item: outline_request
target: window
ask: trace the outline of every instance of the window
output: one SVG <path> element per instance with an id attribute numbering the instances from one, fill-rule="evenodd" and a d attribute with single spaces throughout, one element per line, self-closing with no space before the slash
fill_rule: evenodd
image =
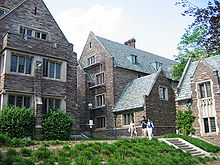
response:
<path id="1" fill-rule="evenodd" d="M 204 130 L 205 133 L 216 132 L 216 127 L 215 118 L 214 117 L 211 117 L 207 118 L 203 118 Z"/>
<path id="2" fill-rule="evenodd" d="M 94 64 L 95 62 L 95 56 L 91 56 L 93 57 L 89 57 L 87 60 L 87 64 L 90 65 Z"/>
<path id="3" fill-rule="evenodd" d="M 106 127 L 106 124 L 105 117 L 97 117 L 97 128 L 102 128 Z"/>
<path id="4" fill-rule="evenodd" d="M 1 69 L 0 73 L 3 73 L 4 68 L 5 66 L 4 67 L 5 54 L 1 54 L 3 55 L 0 57 L 1 63 L 0 61 L 1 66 L 0 69 Z"/>
<path id="5" fill-rule="evenodd" d="M 50 109 L 55 109 L 53 108 L 57 109 L 60 109 L 60 104 L 61 100 L 60 99 L 48 98 L 42 98 L 42 104 L 43 102 L 42 107 L 42 114 L 44 114 L 48 113 Z"/>
<path id="6" fill-rule="evenodd" d="M 133 64 L 137 64 L 137 56 L 135 55 L 131 55 L 131 59 Z"/>
<path id="7" fill-rule="evenodd" d="M 20 27 L 20 34 L 29 36 L 41 39 L 47 40 L 48 33 L 47 35 L 47 33 L 36 30 L 29 28 L 24 27 Z"/>
<path id="8" fill-rule="evenodd" d="M 198 90 L 199 98 L 202 99 L 200 98 L 212 97 L 212 95 L 210 81 L 206 81 L 208 82 L 200 83 L 198 86 Z"/>
<path id="9" fill-rule="evenodd" d="M 0 10 L 0 16 L 4 15 L 5 13 L 5 11 L 1 9 Z"/>
<path id="10" fill-rule="evenodd" d="M 105 94 L 100 94 L 102 95 L 97 95 L 95 96 L 96 98 L 95 97 L 96 103 L 97 108 L 99 106 L 104 106 L 105 104 Z"/>
<path id="11" fill-rule="evenodd" d="M 12 55 L 11 58 L 11 72 L 16 72 L 20 73 L 31 74 L 32 66 L 32 58 L 30 57 L 21 56 L 19 55 L 20 56 L 16 55 Z"/>
<path id="12" fill-rule="evenodd" d="M 125 114 L 123 115 L 124 121 L 123 125 L 124 124 L 125 125 L 129 125 L 132 120 L 134 120 L 134 113 L 127 113 L 129 114 Z"/>
<path id="13" fill-rule="evenodd" d="M 43 60 L 43 76 L 46 77 L 58 79 L 62 78 L 61 77 L 61 64 L 59 63 L 47 60 Z"/>
<path id="14" fill-rule="evenodd" d="M 157 71 L 160 67 L 162 67 L 163 64 L 159 62 L 155 62 Z"/>
<path id="15" fill-rule="evenodd" d="M 104 84 L 104 73 L 99 73 L 101 74 L 97 74 L 96 77 L 96 85 L 103 84 Z"/>
<path id="16" fill-rule="evenodd" d="M 159 90 L 159 96 L 161 100 L 168 100 L 168 93 L 167 88 L 164 87 L 160 87 Z"/>
<path id="17" fill-rule="evenodd" d="M 23 107 L 30 108 L 31 102 L 30 104 L 31 98 L 32 97 L 28 96 L 13 95 L 9 95 L 8 100 L 8 105 L 14 105 L 19 107 Z"/>

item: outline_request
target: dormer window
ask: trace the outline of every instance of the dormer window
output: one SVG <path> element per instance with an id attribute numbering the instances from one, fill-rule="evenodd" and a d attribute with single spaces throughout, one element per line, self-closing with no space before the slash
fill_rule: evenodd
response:
<path id="1" fill-rule="evenodd" d="M 156 70 L 157 70 L 161 67 L 162 67 L 163 64 L 159 62 L 155 62 Z"/>
<path id="2" fill-rule="evenodd" d="M 0 16 L 4 15 L 5 13 L 5 11 L 1 9 L 0 10 Z"/>
<path id="3" fill-rule="evenodd" d="M 95 63 L 95 56 L 90 56 L 92 57 L 87 58 L 87 65 L 91 65 Z"/>
<path id="4" fill-rule="evenodd" d="M 135 55 L 131 55 L 131 60 L 133 64 L 137 64 L 137 56 Z"/>
<path id="5" fill-rule="evenodd" d="M 48 39 L 48 33 L 33 29 L 25 27 L 20 27 L 20 34 L 25 35 L 32 37 L 41 39 L 46 40 Z"/>

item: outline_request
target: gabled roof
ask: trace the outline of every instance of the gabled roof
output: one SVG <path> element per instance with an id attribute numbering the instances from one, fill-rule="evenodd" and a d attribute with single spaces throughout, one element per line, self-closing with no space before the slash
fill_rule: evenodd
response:
<path id="1" fill-rule="evenodd" d="M 166 75 L 169 79 L 172 79 L 171 73 L 170 66 L 174 64 L 177 64 L 177 62 L 145 51 L 134 48 L 123 44 L 112 41 L 98 36 L 96 36 L 97 39 L 102 45 L 109 54 L 114 57 L 116 66 L 136 71 L 145 73 L 150 74 L 157 72 L 157 71 L 154 66 L 156 62 L 159 62 L 163 64 L 162 67 L 163 68 Z M 133 64 L 129 58 L 132 54 L 133 55 L 137 56 L 137 64 Z"/>
<path id="2" fill-rule="evenodd" d="M 200 61 L 204 61 L 209 67 L 213 69 L 213 71 L 217 70 L 220 77 L 220 55 L 215 55 L 217 56 L 212 56 L 207 58 L 199 59 L 201 60 L 192 62 L 190 58 L 187 64 L 183 73 L 180 81 L 178 85 L 179 91 L 178 91 L 176 100 L 178 101 L 181 100 L 190 99 L 192 94 L 190 83 L 190 79 L 193 75 Z"/>
<path id="3" fill-rule="evenodd" d="M 145 94 L 147 97 L 150 93 L 156 81 L 158 76 L 162 71 L 161 67 L 157 72 L 150 75 L 135 79 L 128 83 L 127 87 L 125 88 L 120 97 L 116 103 L 113 112 L 125 111 L 130 109 L 134 109 L 138 108 L 143 107 L 144 103 L 144 98 Z"/>

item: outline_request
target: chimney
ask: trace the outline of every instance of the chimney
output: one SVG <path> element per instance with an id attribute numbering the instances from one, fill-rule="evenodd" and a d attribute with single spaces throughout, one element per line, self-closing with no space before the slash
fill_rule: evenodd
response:
<path id="1" fill-rule="evenodd" d="M 136 40 L 133 38 L 129 40 L 125 42 L 124 41 L 124 45 L 125 45 L 135 48 L 135 44 Z"/>

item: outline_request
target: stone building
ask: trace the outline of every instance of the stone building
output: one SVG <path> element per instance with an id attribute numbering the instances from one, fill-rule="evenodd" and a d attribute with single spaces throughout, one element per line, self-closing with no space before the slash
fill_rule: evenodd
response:
<path id="1" fill-rule="evenodd" d="M 220 138 L 219 134 L 220 134 L 220 80 L 220 55 L 210 57 L 201 59 L 198 61 L 193 61 L 190 59 L 187 64 L 183 73 L 177 89 L 176 106 L 177 110 L 191 109 L 196 119 L 193 125 L 196 130 L 195 135 L 199 136 L 211 141 L 219 143 Z"/>
<path id="2" fill-rule="evenodd" d="M 0 67 L 1 71 L 0 80 L 1 78 L 0 89 L 1 94 L 0 101 L 0 105 L 2 109 L 5 105 L 13 105 L 32 108 L 36 114 L 37 118 L 36 128 L 42 128 L 40 123 L 43 114 L 47 113 L 49 108 L 58 108 L 62 109 L 68 113 L 78 122 L 78 115 L 76 103 L 77 97 L 77 75 L 77 56 L 73 49 L 73 45 L 69 43 L 59 27 L 42 0 L 0 0 L 0 42 L 1 58 Z"/>
<path id="3" fill-rule="evenodd" d="M 88 130 L 88 120 L 93 120 L 94 124 L 92 130 L 94 134 L 99 135 L 113 136 L 115 127 L 122 132 L 125 128 L 127 131 L 128 124 L 133 117 L 139 126 L 140 115 L 141 117 L 143 115 L 147 117 L 151 116 L 153 120 L 158 122 L 157 127 L 161 126 L 161 134 L 164 129 L 162 128 L 170 128 L 168 132 L 173 132 L 174 128 L 175 112 L 175 108 L 174 95 L 171 86 L 177 85 L 170 75 L 170 66 L 176 62 L 135 48 L 135 39 L 129 40 L 123 44 L 118 43 L 98 36 L 91 32 L 87 40 L 83 51 L 79 61 L 78 72 L 78 105 L 81 113 L 80 118 L 80 125 L 83 130 Z M 142 106 L 125 109 L 116 110 L 124 93 L 129 93 L 127 90 L 128 85 L 133 83 L 138 82 L 143 85 L 144 91 L 139 91 L 138 98 L 142 99 Z M 159 92 L 164 93 L 165 100 L 159 99 Z M 165 116 L 170 119 L 170 123 L 164 120 Z M 164 71 L 157 72 L 160 67 L 162 67 Z M 135 94 L 139 88 L 131 90 Z M 152 78 L 152 82 L 147 82 L 150 77 Z M 158 80 L 154 83 L 153 83 L 154 79 Z M 159 86 L 164 87 L 160 90 Z M 160 117 L 155 114 L 161 114 Z M 158 105 L 154 103 L 158 101 Z M 148 113 L 152 112 L 152 116 Z M 152 92 L 147 93 L 148 90 Z M 153 113 L 152 108 L 155 109 Z M 149 77 L 143 77 L 149 75 Z M 154 84 L 154 85 L 150 86 L 150 84 Z M 148 89 L 152 87 L 152 90 Z"/>

